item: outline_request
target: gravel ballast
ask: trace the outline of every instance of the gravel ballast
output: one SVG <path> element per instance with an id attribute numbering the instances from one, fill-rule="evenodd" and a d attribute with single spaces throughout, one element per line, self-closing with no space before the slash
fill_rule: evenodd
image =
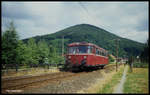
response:
<path id="1" fill-rule="evenodd" d="M 79 91 L 83 90 L 85 93 L 87 89 L 93 85 L 91 84 L 95 84 L 97 81 L 98 80 L 102 78 L 104 78 L 104 74 L 111 73 L 109 72 L 115 71 L 115 66 L 105 69 L 96 70 L 91 72 L 87 72 L 79 75 L 70 77 L 63 80 L 61 80 L 54 82 L 49 82 L 51 83 L 47 82 L 43 87 L 43 84 L 40 85 L 42 86 L 38 85 L 41 87 L 31 87 L 24 89 L 23 89 L 21 93 L 77 93 Z"/>

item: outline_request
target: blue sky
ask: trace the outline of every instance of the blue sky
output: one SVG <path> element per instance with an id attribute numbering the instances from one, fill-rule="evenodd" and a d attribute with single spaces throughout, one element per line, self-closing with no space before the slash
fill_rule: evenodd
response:
<path id="1" fill-rule="evenodd" d="M 5 31 L 7 26 L 8 26 L 8 21 L 9 23 L 12 19 L 14 21 L 16 28 L 17 31 L 20 37 L 20 39 L 22 39 L 35 36 L 40 35 L 50 34 L 74 25 L 78 24 L 82 24 L 84 23 L 94 25 L 96 26 L 104 29 L 121 37 L 127 38 L 136 41 L 140 42 L 145 43 L 149 37 L 148 25 L 149 21 L 148 14 L 148 2 L 56 2 L 52 1 L 54 2 L 2 2 L 2 31 Z"/>

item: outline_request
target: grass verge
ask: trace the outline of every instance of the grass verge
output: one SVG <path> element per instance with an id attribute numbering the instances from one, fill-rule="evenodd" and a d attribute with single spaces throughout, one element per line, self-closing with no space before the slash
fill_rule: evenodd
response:
<path id="1" fill-rule="evenodd" d="M 124 93 L 144 93 L 142 94 L 146 93 L 150 93 L 148 91 L 148 68 L 133 68 L 133 73 L 132 71 L 131 73 L 129 68 L 128 71 L 126 81 L 124 85 Z"/>
<path id="2" fill-rule="evenodd" d="M 102 89 L 101 87 L 97 93 L 112 93 L 114 89 L 114 88 L 120 81 L 124 70 L 124 66 L 123 66 L 121 67 L 120 68 L 120 69 L 117 73 L 113 75 L 112 79 L 107 82 L 107 83 L 102 86 Z"/>

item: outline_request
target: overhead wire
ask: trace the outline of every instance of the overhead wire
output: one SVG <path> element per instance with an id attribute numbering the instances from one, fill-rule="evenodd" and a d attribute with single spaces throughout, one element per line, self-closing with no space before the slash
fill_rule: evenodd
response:
<path id="1" fill-rule="evenodd" d="M 92 13 L 91 15 L 89 11 L 85 6 L 85 5 L 80 2 L 78 4 L 82 7 L 87 14 L 88 18 L 92 20 L 92 22 L 96 24 L 97 25 L 99 25 L 97 22 L 98 21 L 94 19 L 92 15 Z M 100 26 L 101 26 L 102 25 L 100 25 Z"/>
<path id="2" fill-rule="evenodd" d="M 80 1 L 79 4 L 84 10 L 85 10 L 88 15 L 89 18 L 92 18 L 93 22 L 94 21 L 95 24 L 101 26 L 103 25 L 99 25 L 95 19 L 94 18 L 93 19 L 92 17 L 88 10 L 84 5 L 84 3 L 83 5 Z M 109 41 L 115 41 L 113 40 L 120 41 L 120 39 L 119 39 L 114 39 Z M 116 56 L 118 57 L 118 53 L 117 54 Z M 117 51 L 115 52 L 119 52 L 118 51 L 118 48 Z M 117 44 L 116 43 L 116 45 L 117 45 Z M 117 65 L 117 64 L 116 63 L 116 65 Z M 116 70 L 117 72 L 117 69 Z"/>

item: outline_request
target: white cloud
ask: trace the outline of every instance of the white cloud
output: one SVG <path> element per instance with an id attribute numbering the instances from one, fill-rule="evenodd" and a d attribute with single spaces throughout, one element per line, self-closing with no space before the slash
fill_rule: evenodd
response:
<path id="1" fill-rule="evenodd" d="M 73 25 L 84 23 L 95 25 L 106 30 L 122 37 L 124 37 L 135 40 L 140 42 L 144 42 L 148 37 L 148 2 L 80 2 L 83 4 L 82 8 L 79 3 L 79 2 L 18 2 L 2 2 L 2 30 L 4 30 L 6 24 L 5 23 L 7 19 L 12 19 L 16 22 L 17 28 L 19 32 L 20 37 L 22 38 L 33 37 L 31 36 L 41 35 L 53 33 Z"/>
<path id="2" fill-rule="evenodd" d="M 117 34 L 122 37 L 130 39 L 136 41 L 143 43 L 145 43 L 148 39 L 145 38 L 149 38 L 149 35 L 147 31 L 140 31 L 140 32 L 133 29 L 130 29 L 126 28 L 128 29 L 123 29 L 119 31 L 117 31 Z"/>

